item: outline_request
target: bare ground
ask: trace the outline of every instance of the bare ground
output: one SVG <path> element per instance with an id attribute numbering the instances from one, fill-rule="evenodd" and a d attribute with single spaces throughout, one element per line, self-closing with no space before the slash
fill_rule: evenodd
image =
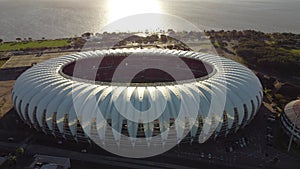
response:
<path id="1" fill-rule="evenodd" d="M 8 112 L 13 108 L 13 106 L 11 96 L 11 92 L 13 85 L 15 81 L 16 80 L 10 80 L 6 81 L 0 81 L 0 118 L 1 118 Z"/>

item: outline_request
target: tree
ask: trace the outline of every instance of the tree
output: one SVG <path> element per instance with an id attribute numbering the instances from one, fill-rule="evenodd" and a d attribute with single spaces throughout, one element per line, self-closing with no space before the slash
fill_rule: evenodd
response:
<path id="1" fill-rule="evenodd" d="M 16 150 L 16 153 L 19 155 L 23 155 L 25 151 L 24 152 L 24 148 L 20 147 L 19 146 Z"/>
<path id="2" fill-rule="evenodd" d="M 161 38 L 162 43 L 167 43 L 167 36 L 163 34 L 162 33 Z"/>
<path id="3" fill-rule="evenodd" d="M 87 32 L 81 35 L 82 38 L 86 38 L 89 39 L 93 34 L 94 33 Z"/>
<path id="4" fill-rule="evenodd" d="M 11 166 L 15 165 L 17 161 L 17 157 L 13 155 L 9 155 L 8 160 L 8 165 Z"/>
<path id="5" fill-rule="evenodd" d="M 81 38 L 77 38 L 73 40 L 73 44 L 74 48 L 82 48 L 86 42 L 87 41 Z"/>
<path id="6" fill-rule="evenodd" d="M 147 39 L 150 43 L 154 43 L 156 40 L 157 42 L 159 38 L 158 35 L 155 34 L 155 35 L 148 36 Z"/>

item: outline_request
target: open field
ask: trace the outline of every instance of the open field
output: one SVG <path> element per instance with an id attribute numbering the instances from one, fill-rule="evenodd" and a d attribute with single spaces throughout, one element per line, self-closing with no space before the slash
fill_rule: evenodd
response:
<path id="1" fill-rule="evenodd" d="M 0 45 L 0 51 L 8 51 L 17 50 L 32 49 L 45 48 L 45 47 L 49 48 L 54 47 L 63 47 L 69 45 L 69 43 L 67 39 L 60 39 L 56 40 L 48 40 L 40 41 L 22 42 L 7 42 Z"/>
<path id="2" fill-rule="evenodd" d="M 36 57 L 36 55 L 28 55 L 12 56 L 8 61 L 4 60 L 0 60 L 0 67 L 3 69 L 0 69 L 0 119 L 8 112 L 13 108 L 13 106 L 11 98 L 11 91 L 13 87 L 16 78 L 17 78 L 18 74 L 17 72 L 8 74 L 3 70 L 6 69 L 13 69 L 25 67 L 29 67 L 34 63 L 39 63 L 49 59 L 52 58 L 58 57 L 64 55 L 70 54 L 70 52 L 66 52 L 64 53 L 55 53 L 43 54 L 42 56 Z"/>
<path id="3" fill-rule="evenodd" d="M 9 68 L 24 67 L 28 67 L 32 66 L 33 63 L 40 63 L 49 59 L 54 58 L 61 56 L 71 54 L 75 52 L 64 52 L 62 53 L 52 53 L 44 54 L 40 56 L 37 57 L 36 55 L 25 55 L 13 56 L 1 67 L 4 68 Z"/>
<path id="4" fill-rule="evenodd" d="M 11 97 L 11 92 L 14 82 L 14 80 L 11 80 L 7 81 L 0 81 L 0 119 L 13 107 Z"/>

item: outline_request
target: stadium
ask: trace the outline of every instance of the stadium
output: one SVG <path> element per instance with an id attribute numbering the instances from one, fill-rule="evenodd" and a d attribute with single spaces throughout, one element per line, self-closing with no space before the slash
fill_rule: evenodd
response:
<path id="1" fill-rule="evenodd" d="M 146 138 L 151 145 L 151 137 L 159 136 L 161 142 L 165 142 L 169 139 L 183 140 L 202 142 L 208 138 L 225 137 L 229 134 L 234 133 L 249 124 L 256 114 L 262 102 L 263 93 L 261 84 L 253 72 L 244 66 L 225 58 L 209 54 L 187 51 L 152 49 L 119 49 L 114 50 L 88 51 L 55 58 L 36 65 L 26 71 L 17 79 L 12 92 L 14 106 L 20 118 L 30 126 L 59 138 L 80 141 L 88 141 L 92 138 L 97 138 L 103 142 L 115 142 L 119 144 L 123 137 L 138 138 Z M 177 120 L 181 111 L 186 115 L 192 111 L 196 116 L 183 117 L 183 120 Z M 196 110 L 188 109 L 196 104 L 200 104 Z M 142 118 L 138 111 L 149 113 Z M 115 101 L 119 101 L 121 109 L 117 107 Z M 188 102 L 184 97 L 195 98 Z M 190 117 L 194 117 L 194 122 L 191 122 Z M 161 110 L 161 115 L 157 112 Z M 186 131 L 186 135 L 182 134 Z"/>

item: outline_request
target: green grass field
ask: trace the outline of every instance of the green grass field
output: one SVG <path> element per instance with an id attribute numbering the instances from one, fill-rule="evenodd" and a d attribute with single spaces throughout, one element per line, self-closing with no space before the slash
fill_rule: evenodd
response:
<path id="1" fill-rule="evenodd" d="M 300 49 L 294 49 L 290 50 L 291 53 L 295 54 L 300 55 Z"/>
<path id="2" fill-rule="evenodd" d="M 222 46 L 218 43 L 220 42 L 215 41 L 213 44 L 214 46 L 219 48 L 220 47 Z"/>
<path id="3" fill-rule="evenodd" d="M 268 45 L 275 45 L 276 43 L 276 41 L 271 41 L 265 40 L 265 43 Z"/>
<path id="4" fill-rule="evenodd" d="M 300 49 L 286 49 L 282 47 L 280 48 L 279 49 L 285 52 L 290 53 L 297 55 L 299 55 L 300 57 Z"/>
<path id="5" fill-rule="evenodd" d="M 47 47 L 60 47 L 67 46 L 69 44 L 67 40 L 65 39 L 61 39 L 59 40 L 51 40 L 41 41 L 23 42 L 8 42 L 1 45 L 0 46 L 0 51 L 6 51 L 17 50 L 21 50 L 29 48 L 35 49 Z"/>

